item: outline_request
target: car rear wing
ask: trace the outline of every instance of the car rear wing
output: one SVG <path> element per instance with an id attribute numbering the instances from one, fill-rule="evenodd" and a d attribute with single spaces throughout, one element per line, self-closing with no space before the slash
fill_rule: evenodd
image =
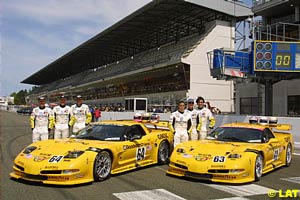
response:
<path id="1" fill-rule="evenodd" d="M 158 121 L 160 122 L 152 123 L 144 123 L 145 126 L 150 129 L 155 129 L 166 130 L 170 130 L 169 127 L 169 121 Z"/>
<path id="2" fill-rule="evenodd" d="M 292 125 L 288 124 L 267 124 L 269 125 L 265 125 L 267 126 L 271 128 L 272 128 L 282 131 L 288 131 L 292 129 Z"/>

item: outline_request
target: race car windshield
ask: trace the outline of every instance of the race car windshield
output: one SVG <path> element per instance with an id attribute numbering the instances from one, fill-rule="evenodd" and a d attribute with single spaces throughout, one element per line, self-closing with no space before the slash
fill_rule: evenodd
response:
<path id="1" fill-rule="evenodd" d="M 99 124 L 101 125 L 97 125 L 89 126 L 80 131 L 78 135 L 75 137 L 78 139 L 100 140 L 103 141 L 120 141 L 122 137 L 125 133 L 128 126 L 111 125 L 103 124 Z"/>
<path id="2" fill-rule="evenodd" d="M 263 131 L 256 129 L 247 128 L 233 127 L 219 127 L 213 131 L 208 135 L 208 139 L 212 139 L 221 141 L 238 142 L 261 143 L 262 141 L 263 135 Z"/>

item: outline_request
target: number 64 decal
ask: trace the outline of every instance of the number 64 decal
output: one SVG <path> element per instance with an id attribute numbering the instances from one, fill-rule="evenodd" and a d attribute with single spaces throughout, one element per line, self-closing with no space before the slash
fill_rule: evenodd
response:
<path id="1" fill-rule="evenodd" d="M 61 161 L 63 157 L 64 156 L 52 156 L 49 160 L 48 162 L 51 163 L 57 163 Z"/>
<path id="2" fill-rule="evenodd" d="M 136 160 L 139 161 L 145 159 L 146 151 L 146 147 L 140 147 L 142 148 L 138 148 L 136 152 Z"/>
<path id="3" fill-rule="evenodd" d="M 225 162 L 226 157 L 224 156 L 216 156 L 213 158 L 213 162 Z"/>

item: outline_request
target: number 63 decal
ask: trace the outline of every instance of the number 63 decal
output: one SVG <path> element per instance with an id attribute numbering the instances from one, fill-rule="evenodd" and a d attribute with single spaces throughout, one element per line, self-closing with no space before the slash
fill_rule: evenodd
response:
<path id="1" fill-rule="evenodd" d="M 225 162 L 226 157 L 224 156 L 216 156 L 213 158 L 213 162 Z"/>

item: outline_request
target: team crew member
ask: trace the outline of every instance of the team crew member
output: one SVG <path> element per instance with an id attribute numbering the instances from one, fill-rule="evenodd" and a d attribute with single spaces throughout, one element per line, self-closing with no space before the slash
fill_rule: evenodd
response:
<path id="1" fill-rule="evenodd" d="M 46 97 L 40 97 L 38 98 L 39 106 L 35 108 L 34 108 L 31 114 L 30 120 L 32 131 L 33 129 L 32 140 L 34 142 L 40 141 L 44 140 L 47 140 L 49 136 L 49 133 L 53 127 L 54 124 L 53 113 L 51 109 L 51 108 L 45 106 L 46 101 L 45 98 Z"/>
<path id="2" fill-rule="evenodd" d="M 55 128 L 54 139 L 66 138 L 69 137 L 69 125 L 71 110 L 70 106 L 66 105 L 66 99 L 64 95 L 60 96 L 60 105 L 54 107 L 53 110 L 55 122 Z"/>
<path id="3" fill-rule="evenodd" d="M 185 103 L 182 101 L 181 100 L 178 104 L 178 110 L 172 113 L 170 118 L 170 122 L 169 123 L 170 127 L 169 127 L 171 131 L 175 132 L 174 137 L 174 147 L 180 143 L 183 142 L 188 141 L 189 137 L 189 134 L 191 130 L 191 116 L 189 112 L 190 111 L 185 110 Z"/>
<path id="4" fill-rule="evenodd" d="M 192 128 L 191 126 L 190 140 L 198 140 L 197 126 L 197 116 L 198 112 L 195 108 L 194 110 L 194 100 L 192 99 L 188 99 L 188 106 L 187 110 L 190 114 L 191 116 Z"/>
<path id="5" fill-rule="evenodd" d="M 205 101 L 203 97 L 198 97 L 196 101 L 198 106 L 198 110 L 197 121 L 198 122 L 197 126 L 197 130 L 199 134 L 199 139 L 205 139 L 207 135 L 207 125 L 209 121 L 209 129 L 213 129 L 213 128 L 215 125 L 215 119 L 210 110 L 204 106 Z"/>
<path id="6" fill-rule="evenodd" d="M 83 99 L 81 95 L 77 95 L 76 100 L 77 101 L 76 104 L 72 105 L 71 108 L 71 119 L 69 123 L 70 126 L 73 126 L 73 133 L 75 134 L 77 133 L 84 128 L 91 122 L 92 118 L 89 108 L 86 104 L 83 104 Z"/>

